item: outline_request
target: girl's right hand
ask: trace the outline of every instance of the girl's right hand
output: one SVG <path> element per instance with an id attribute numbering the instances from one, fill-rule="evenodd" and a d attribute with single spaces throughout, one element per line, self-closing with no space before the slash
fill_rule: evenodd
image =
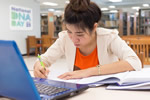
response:
<path id="1" fill-rule="evenodd" d="M 49 73 L 49 69 L 47 67 L 43 68 L 43 65 L 42 67 L 39 61 L 37 61 L 34 66 L 34 76 L 38 78 L 47 78 L 47 77 Z"/>

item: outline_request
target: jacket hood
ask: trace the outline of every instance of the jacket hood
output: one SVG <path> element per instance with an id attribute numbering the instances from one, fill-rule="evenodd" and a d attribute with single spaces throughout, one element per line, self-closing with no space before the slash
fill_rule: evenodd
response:
<path id="1" fill-rule="evenodd" d="M 109 29 L 98 27 L 96 30 L 96 31 L 98 35 L 103 35 L 114 34 L 118 35 L 119 33 L 117 29 Z"/>

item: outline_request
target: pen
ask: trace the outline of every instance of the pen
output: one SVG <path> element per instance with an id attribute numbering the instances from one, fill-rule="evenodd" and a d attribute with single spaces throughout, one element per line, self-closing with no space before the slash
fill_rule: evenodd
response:
<path id="1" fill-rule="evenodd" d="M 45 70 L 45 67 L 41 59 L 41 57 L 38 53 L 38 57 L 41 65 Z"/>

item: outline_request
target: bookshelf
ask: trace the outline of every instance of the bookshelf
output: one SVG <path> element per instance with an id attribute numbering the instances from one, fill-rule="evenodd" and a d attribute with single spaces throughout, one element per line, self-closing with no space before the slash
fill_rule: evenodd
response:
<path id="1" fill-rule="evenodd" d="M 124 37 L 126 35 L 137 35 L 138 31 L 138 19 L 139 19 L 136 15 L 136 13 L 134 13 L 124 12 L 123 15 L 123 33 Z"/>
<path id="2" fill-rule="evenodd" d="M 139 18 L 136 14 L 135 12 L 134 15 L 134 35 L 138 35 L 139 31 Z"/>
<path id="3" fill-rule="evenodd" d="M 42 16 L 41 14 L 41 35 L 48 35 L 48 16 L 46 15 Z"/>
<path id="4" fill-rule="evenodd" d="M 55 25 L 54 37 L 58 37 L 58 33 L 62 31 L 62 16 L 54 16 L 54 27 Z"/>
<path id="5" fill-rule="evenodd" d="M 54 36 L 54 27 L 55 29 L 54 22 L 54 14 L 51 12 L 49 12 L 48 15 L 48 34 L 50 37 L 51 38 L 55 37 Z"/>
<path id="6" fill-rule="evenodd" d="M 134 26 L 137 24 L 134 23 L 135 19 L 135 16 L 132 16 L 131 18 L 131 13 L 127 12 L 127 35 L 134 35 Z"/>
<path id="7" fill-rule="evenodd" d="M 139 12 L 139 34 L 146 35 L 150 35 L 150 9 L 140 9 Z"/>
<path id="8" fill-rule="evenodd" d="M 102 16 L 100 24 L 100 26 L 105 28 L 112 29 L 118 29 L 119 33 L 119 35 L 123 35 L 123 23 L 122 19 L 123 21 L 122 11 L 120 10 L 119 9 L 117 13 L 110 12 L 108 9 L 108 11 L 104 11 L 102 12 Z"/>
<path id="9" fill-rule="evenodd" d="M 127 24 L 128 20 L 127 22 L 128 17 L 127 19 L 127 13 L 125 11 L 123 14 L 123 35 L 127 35 Z"/>
<path id="10" fill-rule="evenodd" d="M 102 22 L 104 23 L 104 27 L 106 28 L 115 29 L 113 28 L 118 28 L 118 14 L 116 13 L 109 13 L 103 12 L 102 17 Z"/>
<path id="11" fill-rule="evenodd" d="M 64 31 L 64 26 L 62 21 L 63 19 L 63 17 L 61 16 L 57 16 L 55 15 L 51 12 L 50 11 L 47 15 L 41 16 L 41 35 L 49 35 L 51 37 L 58 37 L 58 33 L 62 31 L 63 29 Z"/>

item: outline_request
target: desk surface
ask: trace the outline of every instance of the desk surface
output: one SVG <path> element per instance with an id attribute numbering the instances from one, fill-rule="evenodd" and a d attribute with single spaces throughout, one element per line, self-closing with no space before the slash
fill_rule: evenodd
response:
<path id="1" fill-rule="evenodd" d="M 104 86 L 102 86 L 94 88 L 90 88 L 83 92 L 78 95 L 65 99 L 66 100 L 150 100 L 150 91 L 129 91 L 125 90 L 127 91 L 123 90 L 108 90 L 104 89 L 106 88 L 105 84 Z M 0 100 L 9 100 L 11 99 L 0 98 Z M 33 76 L 32 70 L 31 72 L 30 70 L 31 76 Z"/>
<path id="2" fill-rule="evenodd" d="M 90 88 L 84 92 L 76 96 L 66 99 L 67 100 L 149 100 L 150 98 L 150 91 L 132 91 L 116 90 L 106 90 L 105 87 L 107 86 L 100 86 L 102 87 Z"/>
<path id="3" fill-rule="evenodd" d="M 150 100 L 150 91 L 125 91 L 121 90 L 123 91 L 119 90 L 105 90 L 105 87 L 107 86 L 100 86 L 102 87 L 90 88 L 80 94 L 73 97 L 71 97 L 67 99 L 64 100 Z M 1 100 L 9 100 L 11 99 L 1 98 L 0 99 Z"/>
<path id="4" fill-rule="evenodd" d="M 72 97 L 69 98 L 64 100 L 150 100 L 150 91 L 131 91 L 127 90 L 129 91 L 125 90 L 127 91 L 123 90 L 108 90 L 104 89 L 106 88 L 106 85 L 102 86 L 94 88 L 90 88 L 80 94 L 73 97 Z M 32 71 L 31 70 L 30 73 L 32 77 L 33 75 Z"/>

